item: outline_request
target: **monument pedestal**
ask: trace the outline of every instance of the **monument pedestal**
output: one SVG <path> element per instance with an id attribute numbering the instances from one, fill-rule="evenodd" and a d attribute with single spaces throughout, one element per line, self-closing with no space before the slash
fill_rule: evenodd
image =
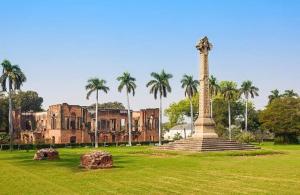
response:
<path id="1" fill-rule="evenodd" d="M 195 123 L 195 131 L 193 135 L 191 136 L 194 138 L 218 138 L 218 136 L 215 131 L 215 123 L 213 119 L 211 118 L 198 118 L 196 122 Z"/>

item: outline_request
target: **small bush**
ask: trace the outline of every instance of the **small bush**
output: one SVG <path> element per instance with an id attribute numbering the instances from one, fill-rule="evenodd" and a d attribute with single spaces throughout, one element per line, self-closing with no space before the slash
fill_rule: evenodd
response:
<path id="1" fill-rule="evenodd" d="M 173 140 L 179 140 L 183 138 L 179 132 L 177 132 L 174 136 Z"/>
<path id="2" fill-rule="evenodd" d="M 237 135 L 235 137 L 236 140 L 241 143 L 249 143 L 255 141 L 255 136 L 250 132 L 242 132 Z"/>
<path id="3" fill-rule="evenodd" d="M 296 134 L 275 134 L 274 143 L 277 144 L 298 144 L 299 142 L 299 140 Z"/>
<path id="4" fill-rule="evenodd" d="M 0 133 L 0 144 L 8 144 L 9 140 L 9 135 L 6 133 Z"/>

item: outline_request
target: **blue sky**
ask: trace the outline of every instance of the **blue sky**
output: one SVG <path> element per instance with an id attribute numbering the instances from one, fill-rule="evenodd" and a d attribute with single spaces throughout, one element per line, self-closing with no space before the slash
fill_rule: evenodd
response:
<path id="1" fill-rule="evenodd" d="M 274 89 L 293 89 L 300 93 L 300 1 L 261 0 L 241 1 L 243 0 L 214 1 L 188 0 L 184 1 L 174 0 L 104 0 L 100 1 L 84 0 L 48 0 L 42 1 L 24 0 L 0 0 L 0 60 L 9 59 L 12 63 L 20 65 L 28 77 L 28 81 L 24 85 L 23 89 L 37 90 L 44 99 L 44 106 L 65 102 L 72 104 L 88 105 L 93 103 L 94 99 L 86 100 L 84 87 L 88 79 L 95 76 L 106 79 L 111 90 L 109 94 L 102 94 L 100 100 L 104 102 L 109 101 L 120 101 L 125 103 L 125 94 L 118 93 L 116 77 L 124 71 L 128 71 L 137 78 L 138 87 L 136 96 L 132 100 L 133 109 L 148 107 L 157 107 L 158 103 L 144 86 L 150 78 L 150 73 L 164 69 L 175 76 L 172 80 L 173 92 L 164 103 L 166 107 L 172 102 L 180 100 L 185 95 L 180 87 L 180 81 L 183 74 L 192 74 L 197 78 L 199 61 L 195 43 L 206 34 L 214 46 L 210 56 L 210 72 L 220 80 L 232 80 L 240 83 L 245 80 L 252 80 L 256 86 L 260 88 L 260 96 L 254 100 L 256 107 L 262 108 L 266 105 L 269 92 Z"/>

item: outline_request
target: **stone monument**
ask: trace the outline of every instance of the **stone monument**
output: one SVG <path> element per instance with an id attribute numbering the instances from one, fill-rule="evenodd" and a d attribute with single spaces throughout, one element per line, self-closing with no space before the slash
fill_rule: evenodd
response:
<path id="1" fill-rule="evenodd" d="M 162 146 L 160 146 L 160 149 L 165 150 L 172 150 L 195 151 L 213 151 L 236 150 L 255 150 L 260 148 L 254 146 L 250 144 L 244 144 L 222 138 L 218 138 L 218 136 L 215 131 L 215 123 L 212 117 L 211 119 L 209 84 L 209 69 L 208 58 L 209 52 L 212 48 L 212 45 L 209 41 L 207 37 L 202 38 L 196 46 L 200 53 L 200 75 L 199 82 L 200 80 L 199 101 L 199 114 L 197 119 L 195 123 L 195 132 L 191 138 L 178 140 Z"/>
<path id="2" fill-rule="evenodd" d="M 210 109 L 210 103 L 209 82 L 209 69 L 208 58 L 209 52 L 212 48 L 212 44 L 209 41 L 207 37 L 204 37 L 204 38 L 200 40 L 196 46 L 200 53 L 200 75 L 199 80 L 200 84 L 199 97 L 199 113 L 198 118 L 195 123 L 195 132 L 192 137 L 199 138 L 218 138 L 218 136 L 215 131 L 215 123 L 210 114 L 211 110 Z"/>

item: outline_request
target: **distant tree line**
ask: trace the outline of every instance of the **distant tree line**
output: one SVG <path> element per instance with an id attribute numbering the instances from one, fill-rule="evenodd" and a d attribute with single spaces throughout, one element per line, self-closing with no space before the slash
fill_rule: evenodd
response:
<path id="1" fill-rule="evenodd" d="M 125 108 L 125 106 L 120 102 L 114 101 L 116 102 L 109 102 L 98 104 L 98 109 L 117 109 L 124 110 Z M 97 104 L 93 104 L 88 107 L 91 109 L 95 109 L 95 105 Z"/>
<path id="2" fill-rule="evenodd" d="M 33 91 L 19 91 L 12 94 L 12 106 L 13 110 L 19 110 L 22 112 L 27 112 L 31 111 L 36 112 L 43 111 L 42 107 L 43 99 L 43 98 L 39 96 L 37 92 Z M 8 125 L 9 127 L 8 120 L 8 116 L 9 116 L 8 112 L 9 102 L 8 97 L 3 95 L 0 99 L 0 129 L 4 131 L 8 131 Z"/>

